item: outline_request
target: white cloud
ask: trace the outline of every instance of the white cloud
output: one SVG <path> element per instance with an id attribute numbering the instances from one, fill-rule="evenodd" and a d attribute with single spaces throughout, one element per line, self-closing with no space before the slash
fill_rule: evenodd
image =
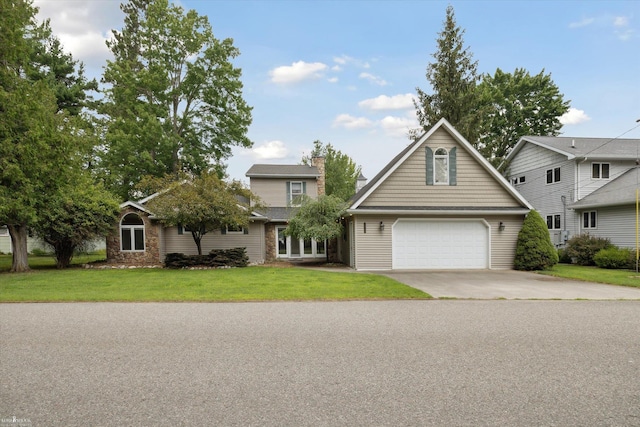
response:
<path id="1" fill-rule="evenodd" d="M 348 62 L 353 61 L 353 58 L 350 57 L 346 55 L 342 55 L 339 57 L 335 57 L 334 56 L 333 61 L 337 63 L 337 64 L 344 65 Z"/>
<path id="2" fill-rule="evenodd" d="M 410 117 L 406 117 L 388 116 L 384 117 L 380 122 L 380 126 L 387 134 L 391 136 L 402 137 L 406 137 L 411 129 L 418 127 L 418 123 L 416 119 L 415 114 Z"/>
<path id="3" fill-rule="evenodd" d="M 573 125 L 585 122 L 591 119 L 584 111 L 574 108 L 570 108 L 567 112 L 561 116 L 559 120 L 561 124 L 566 125 Z"/>
<path id="4" fill-rule="evenodd" d="M 304 80 L 315 79 L 319 78 L 323 76 L 323 71 L 327 69 L 327 65 L 319 62 L 309 63 L 303 61 L 293 62 L 291 66 L 283 66 L 277 67 L 269 72 L 271 76 L 271 81 L 275 83 L 296 83 Z"/>
<path id="5" fill-rule="evenodd" d="M 340 80 L 336 77 L 331 77 L 333 78 L 329 78 L 328 81 L 328 82 L 333 83 L 339 82 L 337 81 Z"/>
<path id="6" fill-rule="evenodd" d="M 400 94 L 392 96 L 381 95 L 377 97 L 364 100 L 358 103 L 359 107 L 371 110 L 392 110 L 413 109 L 414 107 L 413 100 L 415 99 L 415 95 L 408 93 L 406 94 Z"/>
<path id="7" fill-rule="evenodd" d="M 388 83 L 384 80 L 381 78 L 377 76 L 375 76 L 369 73 L 363 72 L 364 73 L 360 73 L 359 78 L 367 80 L 371 83 L 374 84 L 381 86 L 386 86 Z"/>
<path id="8" fill-rule="evenodd" d="M 628 18 L 623 16 L 618 16 L 620 17 L 615 17 L 614 20 L 613 25 L 616 27 L 625 27 L 629 25 L 629 20 Z"/>
<path id="9" fill-rule="evenodd" d="M 341 71 L 342 69 L 342 67 L 338 65 L 334 65 L 331 69 L 333 71 Z"/>
<path id="10" fill-rule="evenodd" d="M 282 159 L 288 157 L 289 151 L 284 142 L 277 140 L 272 141 L 268 141 L 262 144 L 251 149 L 244 150 L 241 154 L 249 156 L 256 160 Z"/>
<path id="11" fill-rule="evenodd" d="M 573 22 L 569 24 L 569 28 L 578 28 L 588 26 L 594 23 L 595 22 L 595 18 L 583 18 L 582 20 L 577 22 Z"/>
<path id="12" fill-rule="evenodd" d="M 347 129 L 360 129 L 372 127 L 374 123 L 370 120 L 364 117 L 354 117 L 348 114 L 341 114 L 334 119 L 333 127 L 343 127 Z"/>

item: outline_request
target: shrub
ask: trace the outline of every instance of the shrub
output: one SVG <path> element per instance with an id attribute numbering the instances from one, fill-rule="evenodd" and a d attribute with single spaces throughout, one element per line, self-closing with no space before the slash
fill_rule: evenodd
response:
<path id="1" fill-rule="evenodd" d="M 558 251 L 559 263 L 567 264 L 571 264 L 572 260 L 568 253 L 566 249 L 560 248 Z"/>
<path id="2" fill-rule="evenodd" d="M 525 219 L 518 235 L 514 265 L 517 270 L 542 270 L 550 268 L 558 262 L 558 254 L 555 248 L 551 242 L 550 236 L 545 222 L 537 211 L 531 210 Z"/>
<path id="3" fill-rule="evenodd" d="M 600 250 L 609 248 L 613 246 L 609 240 L 609 239 L 591 236 L 588 234 L 583 234 L 572 237 L 567 244 L 567 252 L 570 257 L 575 259 L 577 264 L 585 266 L 595 266 L 594 257 Z"/>
<path id="4" fill-rule="evenodd" d="M 41 248 L 34 248 L 31 250 L 31 254 L 35 256 L 51 256 L 52 254 L 52 252 Z"/>
<path id="5" fill-rule="evenodd" d="M 619 248 L 614 246 L 598 251 L 593 259 L 596 265 L 601 268 L 612 269 L 635 269 L 635 251 L 625 248 Z"/>
<path id="6" fill-rule="evenodd" d="M 208 255 L 187 255 L 180 253 L 170 253 L 165 256 L 165 267 L 171 268 L 208 267 L 247 267 L 249 259 L 246 253 L 246 248 L 236 248 L 227 250 L 212 250 Z"/>

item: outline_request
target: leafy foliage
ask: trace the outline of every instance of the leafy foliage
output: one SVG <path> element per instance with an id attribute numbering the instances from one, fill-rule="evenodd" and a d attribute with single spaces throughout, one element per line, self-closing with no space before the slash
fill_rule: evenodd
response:
<path id="1" fill-rule="evenodd" d="M 531 210 L 525 219 L 518 235 L 514 265 L 515 269 L 528 271 L 535 270 L 543 270 L 548 269 L 558 263 L 558 254 L 551 241 L 548 230 L 544 221 L 537 211 Z"/>
<path id="2" fill-rule="evenodd" d="M 619 248 L 614 246 L 614 247 L 605 248 L 597 252 L 594 257 L 594 261 L 595 265 L 601 268 L 612 269 L 635 269 L 636 259 L 635 252 L 627 248 Z"/>
<path id="3" fill-rule="evenodd" d="M 325 194 L 335 196 L 345 201 L 355 194 L 356 181 L 361 172 L 361 167 L 357 165 L 349 156 L 334 148 L 330 143 L 325 145 L 320 141 L 316 139 L 311 155 L 302 157 L 302 164 L 311 165 L 312 158 L 317 157 L 324 157 L 325 161 Z"/>
<path id="4" fill-rule="evenodd" d="M 180 253 L 170 253 L 165 256 L 165 267 L 173 269 L 195 267 L 212 267 L 216 268 L 223 267 L 246 267 L 249 263 L 249 259 L 245 248 L 237 248 L 226 250 L 211 250 L 208 255 L 187 255 Z"/>
<path id="5" fill-rule="evenodd" d="M 443 28 L 437 40 L 438 50 L 433 54 L 434 62 L 427 64 L 426 77 L 434 93 L 430 94 L 417 87 L 418 101 L 414 101 L 417 115 L 421 127 L 426 131 L 442 118 L 446 119 L 468 140 L 472 142 L 476 140 L 479 115 L 477 108 L 477 97 L 475 89 L 478 80 L 477 71 L 477 61 L 473 61 L 471 52 L 468 47 L 464 47 L 464 31 L 456 24 L 453 6 L 447 6 L 446 17 Z"/>
<path id="6" fill-rule="evenodd" d="M 146 175 L 161 177 L 183 171 L 196 175 L 216 165 L 220 174 L 224 169 L 221 162 L 230 155 L 232 146 L 250 147 L 253 143 L 245 136 L 251 120 L 251 110 L 242 97 L 241 70 L 232 65 L 231 60 L 240 54 L 231 39 L 217 40 L 206 16 L 200 16 L 193 10 L 188 11 L 168 0 L 131 0 L 120 7 L 126 15 L 123 31 L 114 31 L 114 40 L 107 44 L 116 59 L 107 62 L 102 81 L 108 85 L 100 111 L 106 116 L 106 147 L 101 156 L 100 166 L 108 186 L 124 199 L 132 197 L 134 186 Z"/>
<path id="7" fill-rule="evenodd" d="M 567 252 L 570 257 L 575 258 L 577 264 L 585 266 L 591 266 L 595 265 L 594 257 L 600 250 L 609 248 L 613 246 L 609 240 L 609 239 L 591 236 L 587 233 L 572 237 L 567 243 Z"/>
<path id="8" fill-rule="evenodd" d="M 189 178 L 184 175 L 182 180 L 174 181 L 171 176 L 161 179 L 147 178 L 140 184 L 149 188 L 155 188 L 158 192 L 157 196 L 148 201 L 147 206 L 160 220 L 165 225 L 173 226 L 182 225 L 190 230 L 198 250 L 198 254 L 202 255 L 201 240 L 204 235 L 212 231 L 227 227 L 240 226 L 244 227 L 248 226 L 252 210 L 260 208 L 259 199 L 255 196 L 238 181 L 226 182 L 222 180 L 213 172 L 203 172 L 200 176 Z"/>
<path id="9" fill-rule="evenodd" d="M 482 118 L 479 124 L 479 136 L 477 147 L 483 156 L 495 166 L 499 166 L 521 137 L 527 135 L 538 135 L 551 136 L 558 135 L 562 125 L 558 118 L 569 110 L 569 102 L 563 100 L 563 96 L 549 74 L 544 74 L 544 70 L 532 77 L 524 68 L 518 68 L 512 73 L 504 73 L 499 67 L 493 76 L 487 74 L 482 76 L 482 81 L 477 88 Z"/>
<path id="10" fill-rule="evenodd" d="M 91 240 L 106 235 L 111 230 L 119 212 L 119 204 L 113 195 L 102 188 L 93 184 L 88 176 L 79 177 L 74 183 L 60 188 L 54 193 L 48 193 L 40 205 L 38 211 L 38 220 L 33 228 L 38 236 L 53 247 L 58 269 L 69 267 L 75 251 Z"/>

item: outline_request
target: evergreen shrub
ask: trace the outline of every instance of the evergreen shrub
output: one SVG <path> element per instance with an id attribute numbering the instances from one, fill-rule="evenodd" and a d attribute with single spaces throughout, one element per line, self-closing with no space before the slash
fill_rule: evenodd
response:
<path id="1" fill-rule="evenodd" d="M 528 271 L 549 269 L 558 262 L 558 253 L 551 241 L 549 233 L 545 222 L 537 211 L 531 210 L 525 219 L 518 235 L 514 265 L 515 269 Z"/>
<path id="2" fill-rule="evenodd" d="M 225 250 L 212 250 L 206 255 L 187 255 L 180 253 L 170 253 L 166 255 L 164 264 L 166 268 L 171 268 L 175 269 L 195 267 L 210 267 L 214 268 L 227 267 L 246 267 L 249 263 L 249 259 L 246 253 L 246 248 L 236 248 Z"/>

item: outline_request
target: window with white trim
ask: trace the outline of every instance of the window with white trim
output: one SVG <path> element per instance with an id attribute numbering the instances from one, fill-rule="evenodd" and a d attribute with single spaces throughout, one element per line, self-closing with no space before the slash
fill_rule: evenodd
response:
<path id="1" fill-rule="evenodd" d="M 608 163 L 592 163 L 592 179 L 609 179 L 610 164 Z"/>
<path id="2" fill-rule="evenodd" d="M 232 226 L 227 226 L 226 229 L 227 234 L 245 234 L 245 228 L 239 225 L 234 225 Z"/>
<path id="3" fill-rule="evenodd" d="M 145 229 L 144 222 L 140 216 L 133 213 L 129 213 L 123 217 L 120 224 L 121 250 L 127 252 L 143 252 L 145 249 Z"/>
<path id="4" fill-rule="evenodd" d="M 434 154 L 434 184 L 449 185 L 449 158 L 448 151 L 444 148 L 438 148 Z"/>
<path id="5" fill-rule="evenodd" d="M 546 183 L 549 184 L 560 182 L 560 178 L 561 176 L 560 171 L 560 167 L 556 167 L 558 168 L 548 169 L 546 172 Z"/>
<path id="6" fill-rule="evenodd" d="M 583 212 L 583 229 L 592 229 L 597 228 L 597 211 L 585 211 L 587 212 Z"/>

